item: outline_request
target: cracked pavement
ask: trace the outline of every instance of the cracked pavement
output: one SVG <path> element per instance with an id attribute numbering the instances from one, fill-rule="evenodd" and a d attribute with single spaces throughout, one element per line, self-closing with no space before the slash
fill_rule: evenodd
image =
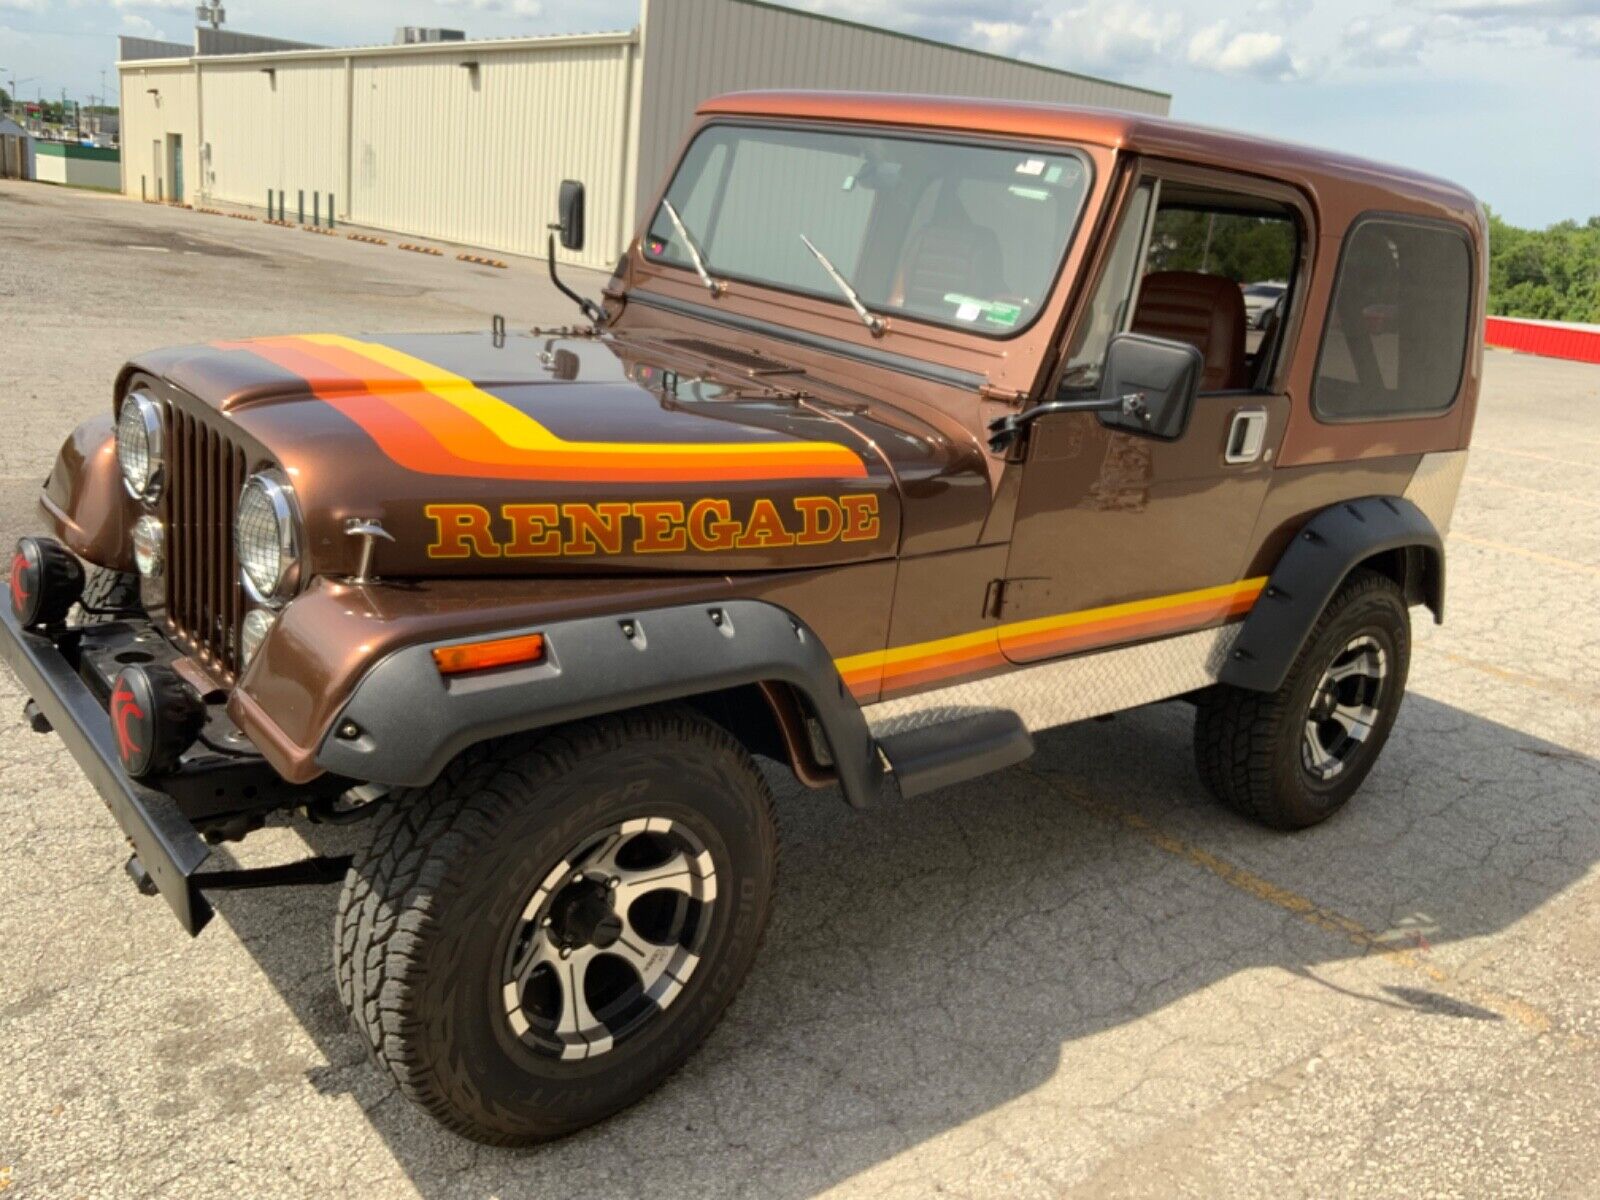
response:
<path id="1" fill-rule="evenodd" d="M 1043 735 L 1030 763 L 981 782 L 865 812 L 779 782 L 784 868 L 767 947 L 729 1017 L 679 1075 L 633 1110 L 561 1143 L 522 1153 L 483 1149 L 444 1133 L 398 1098 L 345 1023 L 330 973 L 334 887 L 221 894 L 217 922 L 190 943 L 162 903 L 138 898 L 121 870 L 126 851 L 112 819 L 58 743 L 26 729 L 16 681 L 0 671 L 0 955 L 0 1192 L 22 1196 L 816 1196 L 1595 1196 L 1600 1185 L 1600 633 L 1600 369 L 1490 352 L 1472 454 L 1449 542 L 1448 624 L 1436 629 L 1419 610 L 1409 695 L 1386 753 L 1353 805 L 1323 828 L 1287 837 L 1241 822 L 1205 798 L 1190 762 L 1188 708 L 1167 704 Z M 33 495 L 64 434 L 107 403 L 114 371 L 131 352 L 166 343 L 265 333 L 478 327 L 499 310 L 516 326 L 573 319 L 532 261 L 501 271 L 35 185 L 0 183 L 1 535 L 34 529 Z M 252 865 L 350 845 L 361 830 L 275 828 L 224 855 Z"/>

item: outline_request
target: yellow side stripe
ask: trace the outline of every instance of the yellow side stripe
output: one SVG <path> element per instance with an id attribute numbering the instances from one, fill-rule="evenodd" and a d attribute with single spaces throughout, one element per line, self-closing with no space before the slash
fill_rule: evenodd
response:
<path id="1" fill-rule="evenodd" d="M 1210 600 L 1227 600 L 1258 593 L 1265 586 L 1266 576 L 1180 593 L 1026 620 L 940 639 L 835 659 L 836 668 L 842 673 L 866 670 L 923 658 L 931 658 L 978 646 L 996 643 L 1001 639 L 1068 629 Z"/>

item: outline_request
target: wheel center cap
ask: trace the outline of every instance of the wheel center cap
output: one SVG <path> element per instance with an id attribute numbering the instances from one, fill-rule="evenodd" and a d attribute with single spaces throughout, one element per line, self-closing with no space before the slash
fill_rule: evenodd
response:
<path id="1" fill-rule="evenodd" d="M 603 949 L 612 945 L 620 938 L 622 922 L 610 903 L 607 888 L 598 882 L 585 881 L 571 885 L 558 896 L 551 911 L 551 933 L 556 944 L 574 947 L 590 945 Z"/>

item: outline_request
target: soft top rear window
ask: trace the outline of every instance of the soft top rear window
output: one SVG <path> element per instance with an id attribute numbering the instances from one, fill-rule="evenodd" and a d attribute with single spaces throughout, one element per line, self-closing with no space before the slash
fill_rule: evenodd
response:
<path id="1" fill-rule="evenodd" d="M 1031 324 L 1047 300 L 1083 205 L 1091 177 L 1087 161 L 1069 150 L 1019 149 L 865 132 L 713 124 L 700 132 L 686 154 L 666 194 L 714 278 L 746 281 L 846 304 L 840 289 L 802 240 L 807 237 L 858 294 L 866 308 L 891 320 L 898 314 L 995 337 L 1011 336 Z M 651 260 L 693 270 L 692 255 L 663 205 L 650 219 L 643 252 Z"/>
<path id="2" fill-rule="evenodd" d="M 1443 223 L 1396 216 L 1374 216 L 1361 219 L 1346 236 L 1312 391 L 1313 410 L 1325 420 L 1356 421 L 1424 415 L 1449 409 L 1460 388 L 1469 336 L 1473 270 L 1470 244 L 1463 230 Z"/>

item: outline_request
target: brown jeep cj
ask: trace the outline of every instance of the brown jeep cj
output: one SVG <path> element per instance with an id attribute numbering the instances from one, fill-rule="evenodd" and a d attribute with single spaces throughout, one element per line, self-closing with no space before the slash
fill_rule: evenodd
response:
<path id="1" fill-rule="evenodd" d="M 1027 759 L 1035 730 L 1174 697 L 1193 703 L 1199 778 L 1233 811 L 1285 830 L 1334 814 L 1371 770 L 1403 700 L 1413 606 L 1443 613 L 1445 532 L 1464 465 L 1480 376 L 1485 217 L 1471 196 L 1446 182 L 1353 159 L 1138 116 L 1037 105 L 870 95 L 750 93 L 705 103 L 679 164 L 597 302 L 568 289 L 589 323 L 575 330 L 366 338 L 314 333 L 151 352 L 120 372 L 109 411 L 70 435 L 40 499 L 54 538 L 24 537 L 13 559 L 3 652 L 29 694 L 33 725 L 60 735 L 133 843 L 129 872 L 198 933 L 216 888 L 343 878 L 335 935 L 338 990 L 354 1024 L 407 1096 L 463 1135 L 503 1144 L 557 1137 L 630 1104 L 682 1063 L 718 1020 L 754 960 L 773 897 L 777 837 L 758 754 L 857 806 L 945 787 Z M 203 870 L 210 842 L 244 837 L 281 809 L 323 821 L 371 820 L 366 850 L 263 870 Z M 556 231 L 571 249 L 583 243 L 583 186 L 563 185 Z M 1248 322 L 1244 288 L 1277 283 L 1277 300 Z"/>

